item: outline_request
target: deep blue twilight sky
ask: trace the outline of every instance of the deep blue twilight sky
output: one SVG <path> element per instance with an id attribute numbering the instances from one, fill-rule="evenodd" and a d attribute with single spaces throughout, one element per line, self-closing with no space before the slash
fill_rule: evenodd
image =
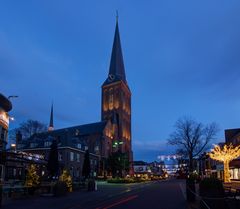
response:
<path id="1" fill-rule="evenodd" d="M 53 99 L 54 105 L 54 121 L 56 129 L 81 124 L 95 122 L 100 120 L 101 85 L 107 76 L 115 26 L 115 10 L 119 10 L 119 25 L 126 71 L 128 82 L 132 92 L 132 137 L 134 156 L 135 160 L 143 159 L 148 161 L 157 159 L 157 155 L 172 153 L 173 149 L 166 144 L 166 139 L 174 129 L 173 125 L 178 118 L 185 115 L 190 116 L 203 123 L 218 122 L 220 129 L 217 141 L 224 140 L 224 129 L 240 127 L 240 16 L 240 1 L 203 0 L 199 1 L 170 0 L 166 1 L 154 0 L 117 1 L 111 0 L 91 1 L 68 0 L 14 1 L 10 0 L 0 2 L 0 75 L 1 93 L 7 95 L 18 95 L 19 98 L 12 100 L 14 107 L 10 114 L 17 119 L 11 123 L 11 128 L 15 127 L 21 122 L 27 119 L 36 119 L 45 123 L 49 123 L 50 107 Z"/>

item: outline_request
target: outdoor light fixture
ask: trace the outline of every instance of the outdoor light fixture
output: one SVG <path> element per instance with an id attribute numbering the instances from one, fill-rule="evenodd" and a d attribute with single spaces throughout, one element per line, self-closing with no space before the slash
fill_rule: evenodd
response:
<path id="1" fill-rule="evenodd" d="M 113 147 L 117 147 L 118 145 L 122 145 L 124 143 L 121 141 L 117 142 L 116 140 L 113 144 Z"/>
<path id="2" fill-rule="evenodd" d="M 9 117 L 10 120 L 13 121 L 16 119 L 13 117 Z"/>

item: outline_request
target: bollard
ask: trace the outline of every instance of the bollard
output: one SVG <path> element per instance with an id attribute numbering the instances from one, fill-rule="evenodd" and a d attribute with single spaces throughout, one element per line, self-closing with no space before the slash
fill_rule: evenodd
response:
<path id="1" fill-rule="evenodd" d="M 95 181 L 95 191 L 97 191 L 97 181 Z"/>

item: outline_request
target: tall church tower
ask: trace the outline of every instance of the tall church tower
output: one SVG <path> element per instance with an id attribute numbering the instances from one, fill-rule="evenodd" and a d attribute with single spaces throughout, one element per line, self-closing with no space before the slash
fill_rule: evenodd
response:
<path id="1" fill-rule="evenodd" d="M 119 33 L 118 21 L 117 19 L 116 25 L 113 45 L 108 76 L 102 86 L 102 110 L 101 115 L 102 121 L 110 120 L 112 124 L 112 143 L 111 141 L 112 153 L 119 150 L 124 153 L 127 153 L 131 162 L 132 160 L 131 133 L 131 92 L 126 79 L 124 64 Z"/>
<path id="2" fill-rule="evenodd" d="M 48 131 L 53 131 L 54 130 L 53 119 L 53 102 L 51 108 L 50 119 L 49 124 Z"/>

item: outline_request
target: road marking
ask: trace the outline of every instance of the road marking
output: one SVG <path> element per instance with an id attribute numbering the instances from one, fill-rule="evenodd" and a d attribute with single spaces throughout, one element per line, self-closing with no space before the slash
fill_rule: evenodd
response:
<path id="1" fill-rule="evenodd" d="M 185 200 L 187 199 L 186 196 L 185 189 L 184 191 L 183 184 L 181 183 L 179 183 L 180 188 L 182 192 L 183 196 Z"/>
<path id="2" fill-rule="evenodd" d="M 109 209 L 121 204 L 125 203 L 132 200 L 137 198 L 138 196 L 139 195 L 135 195 L 122 199 L 119 201 L 107 206 L 103 207 L 103 209 Z M 99 209 L 101 208 L 97 208 L 95 209 Z"/>

